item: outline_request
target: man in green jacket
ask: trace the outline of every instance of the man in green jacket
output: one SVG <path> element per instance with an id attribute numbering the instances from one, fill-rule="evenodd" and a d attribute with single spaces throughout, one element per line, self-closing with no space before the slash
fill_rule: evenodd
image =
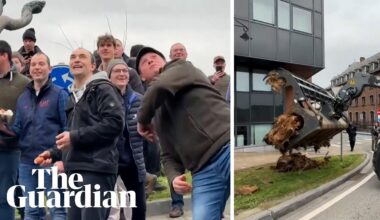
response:
<path id="1" fill-rule="evenodd" d="M 230 190 L 230 108 L 218 91 L 211 86 L 206 76 L 189 62 L 179 59 L 166 63 L 162 53 L 150 47 L 145 47 L 139 51 L 136 61 L 136 67 L 142 78 L 153 78 L 146 93 L 138 115 L 138 130 L 140 134 L 149 140 L 153 141 L 157 135 L 161 145 L 162 155 L 162 161 L 166 175 L 172 184 L 175 191 L 180 194 L 185 194 L 192 191 L 192 207 L 193 219 L 221 219 Z M 193 173 L 192 184 L 186 183 L 185 170 L 189 170 Z"/>
<path id="2" fill-rule="evenodd" d="M 0 182 L 0 213 L 1 219 L 15 219 L 15 210 L 7 203 L 7 192 L 10 187 L 16 185 L 17 176 L 20 158 L 20 150 L 17 145 L 17 141 L 15 137 L 8 136 L 0 132 L 0 171 L 1 175 Z M 12 65 L 12 51 L 10 46 L 6 41 L 0 40 L 0 109 L 7 110 L 11 110 L 15 113 L 16 103 L 19 96 L 24 90 L 30 80 L 21 74 L 11 69 Z M 5 126 L 1 122 L 0 127 Z"/>

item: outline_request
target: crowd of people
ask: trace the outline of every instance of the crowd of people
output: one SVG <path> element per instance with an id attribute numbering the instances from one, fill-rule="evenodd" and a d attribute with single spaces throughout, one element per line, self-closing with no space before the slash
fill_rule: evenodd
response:
<path id="1" fill-rule="evenodd" d="M 36 33 L 34 28 L 29 28 L 22 34 L 23 46 L 16 52 L 12 52 L 11 47 L 5 40 L 0 41 L 0 109 L 11 110 L 16 114 L 10 122 L 0 119 L 0 172 L 2 176 L 0 183 L 0 216 L 5 219 L 15 219 L 14 208 L 10 207 L 6 199 L 7 190 L 14 185 L 25 185 L 25 191 L 16 193 L 15 197 L 23 194 L 27 196 L 29 191 L 37 191 L 38 176 L 32 174 L 32 169 L 55 166 L 59 171 L 68 174 L 79 173 L 83 178 L 80 186 L 90 185 L 99 186 L 101 192 L 117 190 L 134 191 L 136 195 L 136 208 L 124 209 L 100 207 L 94 208 L 81 208 L 75 205 L 74 197 L 70 198 L 70 208 L 55 207 L 49 210 L 52 219 L 135 219 L 142 220 L 146 218 L 146 199 L 148 194 L 163 187 L 156 182 L 157 176 L 163 173 L 168 179 L 172 204 L 168 215 L 173 218 L 183 216 L 183 194 L 192 193 L 192 219 L 221 219 L 230 191 L 230 123 L 229 90 L 230 76 L 225 72 L 226 62 L 223 56 L 217 55 L 212 62 L 216 72 L 208 77 L 188 60 L 187 50 L 183 44 L 175 43 L 168 49 L 170 61 L 166 61 L 164 54 L 152 47 L 141 45 L 132 45 L 129 57 L 124 51 L 124 46 L 121 41 L 108 34 L 98 36 L 96 52 L 83 48 L 73 50 L 68 60 L 70 71 L 74 79 L 69 93 L 53 83 L 49 74 L 52 68 L 49 55 L 36 45 Z M 45 215 L 45 208 L 31 207 L 27 202 L 25 209 L 19 211 L 24 219 L 42 219 Z M 46 174 L 45 182 L 48 192 L 51 185 L 50 176 Z M 193 182 L 186 180 L 185 171 L 191 172 Z M 45 159 L 39 164 L 35 164 L 36 156 Z M 69 188 L 69 191 L 76 192 L 79 188 Z"/>

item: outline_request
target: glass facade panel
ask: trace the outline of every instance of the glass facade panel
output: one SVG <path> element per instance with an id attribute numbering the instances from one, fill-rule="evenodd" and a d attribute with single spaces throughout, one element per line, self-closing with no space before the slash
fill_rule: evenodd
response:
<path id="1" fill-rule="evenodd" d="M 237 124 L 238 123 L 245 123 L 250 121 L 250 117 L 249 98 L 249 94 L 247 93 L 243 93 L 237 92 L 235 98 L 236 102 L 235 115 Z"/>
<path id="2" fill-rule="evenodd" d="M 275 4 L 274 0 L 253 0 L 253 19 L 256 20 L 272 24 L 274 24 L 275 20 Z"/>
<path id="3" fill-rule="evenodd" d="M 283 101 L 283 97 L 282 93 L 280 94 L 274 94 L 274 99 L 275 111 L 274 116 L 276 117 L 282 114 L 283 114 L 284 110 Z"/>
<path id="4" fill-rule="evenodd" d="M 312 31 L 311 12 L 297 7 L 293 7 L 293 29 L 296 30 L 308 33 L 310 33 L 311 35 Z"/>
<path id="5" fill-rule="evenodd" d="M 272 122 L 274 119 L 274 98 L 272 93 L 262 94 L 257 93 L 255 94 L 251 94 L 251 121 L 256 122 Z"/>
<path id="6" fill-rule="evenodd" d="M 236 129 L 235 146 L 243 146 L 248 145 L 248 126 L 237 126 Z"/>
<path id="7" fill-rule="evenodd" d="M 252 76 L 252 90 L 257 91 L 271 91 L 271 87 L 269 85 L 265 84 L 264 79 L 266 75 L 267 74 L 263 74 L 253 73 Z"/>
<path id="8" fill-rule="evenodd" d="M 283 2 L 285 1 L 278 0 L 278 27 L 286 29 L 290 29 L 290 10 L 289 3 Z"/>
<path id="9" fill-rule="evenodd" d="M 249 73 L 247 72 L 243 72 L 237 71 L 236 74 L 236 91 L 243 92 L 249 92 Z"/>
<path id="10" fill-rule="evenodd" d="M 264 136 L 269 132 L 272 126 L 271 124 L 261 124 L 257 125 L 252 125 L 251 128 L 251 139 L 253 143 L 253 144 L 258 145 L 263 145 L 267 144 L 263 141 Z"/>

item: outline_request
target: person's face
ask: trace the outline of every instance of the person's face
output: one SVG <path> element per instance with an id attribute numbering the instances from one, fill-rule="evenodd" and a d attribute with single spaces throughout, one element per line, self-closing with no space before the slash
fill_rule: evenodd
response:
<path id="1" fill-rule="evenodd" d="M 36 54 L 38 55 L 34 55 L 31 59 L 30 66 L 30 74 L 33 80 L 37 82 L 43 82 L 47 80 L 48 79 L 51 68 L 48 63 L 47 58 L 45 55 L 41 54 Z"/>
<path id="2" fill-rule="evenodd" d="M 110 76 L 110 80 L 116 87 L 120 88 L 124 88 L 127 86 L 129 79 L 129 75 L 128 68 L 126 65 L 122 64 L 116 64 L 112 69 L 111 75 Z"/>
<path id="3" fill-rule="evenodd" d="M 13 56 L 12 61 L 15 65 L 17 70 L 17 72 L 21 73 L 22 72 L 24 67 L 22 63 L 20 62 L 19 58 L 15 57 L 14 58 Z"/>
<path id="4" fill-rule="evenodd" d="M 121 58 L 124 51 L 124 49 L 121 41 L 120 40 L 116 40 L 116 45 L 114 55 L 115 58 Z"/>
<path id="5" fill-rule="evenodd" d="M 2 71 L 9 71 L 8 69 L 4 69 L 6 64 L 9 64 L 8 55 L 8 54 L 4 52 L 5 53 L 0 53 L 0 74 L 4 72 Z"/>
<path id="6" fill-rule="evenodd" d="M 172 46 L 170 52 L 170 56 L 171 60 L 177 59 L 181 59 L 186 60 L 187 58 L 187 52 L 185 47 L 181 44 L 176 44 Z"/>
<path id="7" fill-rule="evenodd" d="M 159 74 L 159 70 L 165 65 L 165 61 L 162 57 L 155 53 L 151 52 L 144 54 L 140 61 L 139 66 L 140 73 L 142 80 L 146 81 L 150 81 L 154 79 L 153 78 Z"/>
<path id="8" fill-rule="evenodd" d="M 114 58 L 115 48 L 112 42 L 106 41 L 107 42 L 103 42 L 99 45 L 98 52 L 99 56 L 101 57 L 102 61 L 105 60 L 110 60 Z"/>
<path id="9" fill-rule="evenodd" d="M 217 60 L 214 64 L 214 67 L 216 70 L 221 69 L 221 72 L 224 72 L 225 68 L 225 61 L 221 59 Z"/>
<path id="10" fill-rule="evenodd" d="M 81 48 L 74 50 L 70 56 L 69 67 L 70 65 L 70 71 L 73 75 L 74 77 L 76 76 L 83 75 L 87 76 L 92 75 L 93 72 L 95 68 L 95 64 L 91 64 L 91 57 L 90 53 L 86 50 L 82 48 Z"/>
<path id="11" fill-rule="evenodd" d="M 29 39 L 25 39 L 24 41 L 23 39 L 23 44 L 26 51 L 27 52 L 35 51 L 34 50 L 35 42 L 33 40 Z"/>

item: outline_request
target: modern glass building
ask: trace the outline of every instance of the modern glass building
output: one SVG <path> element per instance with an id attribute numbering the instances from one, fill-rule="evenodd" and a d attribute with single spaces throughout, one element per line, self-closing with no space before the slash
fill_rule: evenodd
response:
<path id="1" fill-rule="evenodd" d="M 294 73 L 301 78 L 310 80 L 313 75 L 324 68 L 324 41 L 323 0 L 235 0 L 234 30 L 235 62 L 235 146 L 253 145 L 258 146 L 264 144 L 262 140 L 264 135 L 270 130 L 275 117 L 283 113 L 283 95 L 275 95 L 263 80 L 267 73 L 274 68 L 282 67 Z"/>

